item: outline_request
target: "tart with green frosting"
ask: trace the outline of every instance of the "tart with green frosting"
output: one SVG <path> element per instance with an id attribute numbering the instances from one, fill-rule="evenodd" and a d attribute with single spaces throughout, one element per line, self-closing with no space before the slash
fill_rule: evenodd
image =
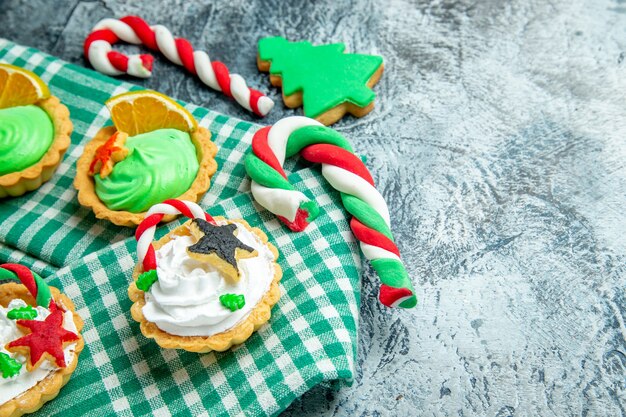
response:
<path id="1" fill-rule="evenodd" d="M 210 187 L 210 179 L 217 167 L 214 157 L 218 149 L 210 139 L 210 131 L 198 125 L 192 115 L 176 102 L 156 92 L 141 91 L 123 94 L 110 99 L 107 103 L 115 126 L 102 128 L 87 145 L 77 164 L 77 174 L 74 184 L 78 191 L 78 199 L 83 206 L 90 207 L 98 218 L 106 219 L 118 225 L 131 226 L 139 224 L 150 207 L 165 200 L 176 198 L 182 198 L 197 202 Z M 163 221 L 171 221 L 175 216 L 166 216 Z"/>
<path id="2" fill-rule="evenodd" d="M 70 143 L 70 135 L 73 128 L 67 107 L 61 104 L 59 99 L 51 95 L 47 86 L 36 74 L 18 67 L 6 64 L 0 64 L 0 198 L 15 197 L 36 189 L 51 178 L 61 161 Z"/>

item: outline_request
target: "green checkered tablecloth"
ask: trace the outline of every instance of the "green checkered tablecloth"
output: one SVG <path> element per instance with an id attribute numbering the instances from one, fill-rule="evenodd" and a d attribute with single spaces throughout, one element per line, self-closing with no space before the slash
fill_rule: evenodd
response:
<path id="1" fill-rule="evenodd" d="M 210 190 L 200 204 L 212 214 L 244 219 L 268 232 L 270 239 L 281 251 L 280 263 L 284 271 L 280 302 L 273 310 L 271 321 L 242 345 L 225 353 L 196 354 L 160 348 L 140 333 L 138 324 L 131 319 L 127 288 L 136 259 L 133 230 L 97 220 L 90 211 L 79 206 L 72 185 L 76 161 L 90 137 L 110 120 L 102 103 L 111 96 L 137 87 L 67 63 L 33 49 L 0 40 L 0 61 L 24 67 L 37 73 L 70 110 L 75 127 L 70 148 L 56 175 L 38 190 L 21 197 L 0 201 L 0 262 L 19 262 L 31 267 L 72 298 L 86 324 L 83 333 L 86 345 L 72 379 L 57 398 L 42 408 L 36 415 L 178 415 L 182 416 L 277 415 L 296 398 L 319 383 L 351 382 L 354 375 L 359 297 L 360 256 L 338 196 L 323 180 L 318 170 L 293 164 L 286 167 L 295 171 L 289 181 L 317 196 L 323 214 L 303 233 L 292 233 L 252 202 L 243 165 L 243 157 L 258 126 L 183 103 L 212 134 L 219 151 L 217 158 L 219 168 Z M 160 236 L 183 221 L 179 220 L 159 229 Z"/>

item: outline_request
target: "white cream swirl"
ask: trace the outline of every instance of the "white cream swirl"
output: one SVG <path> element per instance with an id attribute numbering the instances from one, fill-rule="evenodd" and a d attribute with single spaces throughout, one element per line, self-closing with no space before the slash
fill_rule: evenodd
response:
<path id="1" fill-rule="evenodd" d="M 25 334 L 17 328 L 16 320 L 7 319 L 7 314 L 11 309 L 23 307 L 27 305 L 22 299 L 16 299 L 11 301 L 7 307 L 0 306 L 0 352 L 7 354 L 22 364 L 22 366 L 18 374 L 10 378 L 3 378 L 0 374 L 0 405 L 5 403 L 22 394 L 59 368 L 48 360 L 44 360 L 42 364 L 36 369 L 31 372 L 27 372 L 26 365 L 27 358 L 21 354 L 8 352 L 5 348 L 8 343 L 21 337 Z M 64 314 L 63 327 L 67 330 L 72 332 L 78 334 L 74 321 L 72 312 L 68 310 Z M 76 343 L 70 343 L 64 349 L 65 361 L 68 365 L 73 361 L 75 353 Z M 42 321 L 51 313 L 47 308 L 36 306 L 37 316 L 34 320 Z"/>
<path id="2" fill-rule="evenodd" d="M 146 303 L 142 310 L 144 317 L 165 332 L 180 336 L 209 336 L 229 330 L 246 318 L 267 292 L 274 277 L 274 255 L 259 237 L 237 222 L 237 239 L 257 250 L 258 254 L 254 258 L 240 259 L 237 264 L 241 275 L 239 282 L 233 283 L 226 279 L 212 265 L 195 260 L 188 256 L 186 249 L 196 242 L 190 235 L 176 236 L 156 251 L 157 271 L 158 279 L 145 294 Z M 219 296 L 227 293 L 244 294 L 245 306 L 241 309 L 232 312 L 220 303 Z"/>

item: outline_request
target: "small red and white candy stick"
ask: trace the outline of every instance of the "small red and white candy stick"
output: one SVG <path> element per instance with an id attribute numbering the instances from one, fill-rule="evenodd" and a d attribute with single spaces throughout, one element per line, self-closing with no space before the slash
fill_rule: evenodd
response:
<path id="1" fill-rule="evenodd" d="M 138 16 L 127 16 L 120 19 L 105 19 L 96 24 L 86 39 L 84 45 L 84 54 L 95 69 L 107 75 L 115 76 L 123 74 L 144 78 L 150 77 L 154 58 L 149 54 L 127 55 L 113 51 L 111 45 L 121 40 L 133 44 L 142 44 L 152 50 L 159 51 L 171 62 L 183 66 L 191 73 L 198 76 L 204 84 L 233 98 L 243 107 L 262 117 L 268 114 L 274 106 L 274 102 L 262 93 L 247 86 L 245 81 L 239 74 L 231 74 L 226 66 L 220 61 L 211 61 L 206 52 L 194 50 L 190 42 L 182 38 L 175 38 L 167 28 L 161 25 L 151 26 Z"/>
<path id="2" fill-rule="evenodd" d="M 214 219 L 198 205 L 193 202 L 182 200 L 170 199 L 158 204 L 152 206 L 148 211 L 145 218 L 139 225 L 136 230 L 135 237 L 137 241 L 137 249 L 138 259 L 142 264 L 144 272 L 156 269 L 156 257 L 154 248 L 152 243 L 154 238 L 156 227 L 166 215 L 177 215 L 181 214 L 191 219 L 198 218 L 214 223 Z"/>

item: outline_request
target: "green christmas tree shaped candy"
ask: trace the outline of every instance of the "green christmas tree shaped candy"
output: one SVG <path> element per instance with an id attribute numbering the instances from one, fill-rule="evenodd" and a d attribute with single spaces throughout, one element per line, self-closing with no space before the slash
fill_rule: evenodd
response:
<path id="1" fill-rule="evenodd" d="M 4 378 L 10 378 L 18 374 L 22 366 L 22 364 L 17 361 L 7 354 L 0 351 L 0 375 Z"/>
<path id="2" fill-rule="evenodd" d="M 318 120 L 326 125 L 334 123 L 348 112 L 358 117 L 362 117 L 373 109 L 375 96 L 371 88 L 379 79 L 383 70 L 383 59 L 379 56 L 356 54 L 344 54 L 345 46 L 340 43 L 327 45 L 315 46 L 306 41 L 290 42 L 281 37 L 270 37 L 259 40 L 258 66 L 261 71 L 269 71 L 272 84 L 282 86 L 285 104 L 289 107 L 296 107 L 303 105 L 305 115 Z"/>
<path id="3" fill-rule="evenodd" d="M 17 308 L 10 310 L 7 314 L 7 318 L 13 320 L 31 320 L 37 317 L 38 313 L 32 306 L 28 305 L 26 306 Z"/>
<path id="4" fill-rule="evenodd" d="M 147 292 L 151 287 L 158 279 L 157 271 L 156 270 L 151 270 L 144 272 L 137 277 L 136 284 L 137 288 L 145 292 Z"/>
<path id="5" fill-rule="evenodd" d="M 224 294 L 219 297 L 219 300 L 222 305 L 227 308 L 233 312 L 244 307 L 245 305 L 245 299 L 243 294 L 238 295 L 228 293 L 230 294 Z"/>

